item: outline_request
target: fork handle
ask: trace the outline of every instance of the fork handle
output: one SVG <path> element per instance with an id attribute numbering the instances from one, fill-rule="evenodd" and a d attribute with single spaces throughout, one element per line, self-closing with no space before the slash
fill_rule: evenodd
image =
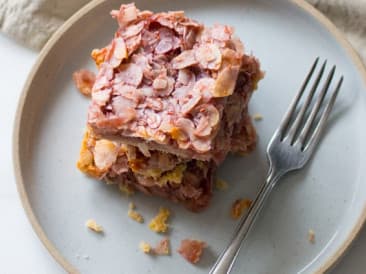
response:
<path id="1" fill-rule="evenodd" d="M 215 264 L 211 269 L 209 273 L 212 274 L 229 274 L 234 264 L 236 258 L 239 252 L 242 245 L 243 241 L 245 241 L 249 233 L 263 206 L 277 181 L 284 173 L 276 172 L 271 168 L 266 180 L 266 181 L 261 188 L 256 198 L 250 207 L 246 216 L 242 218 L 240 222 L 237 227 L 233 237 L 228 245 L 218 258 Z"/>

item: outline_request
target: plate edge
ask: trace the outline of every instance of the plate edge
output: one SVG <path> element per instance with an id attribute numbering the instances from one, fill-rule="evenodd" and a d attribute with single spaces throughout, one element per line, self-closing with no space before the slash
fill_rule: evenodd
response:
<path id="1" fill-rule="evenodd" d="M 364 64 L 359 54 L 353 47 L 342 32 L 321 12 L 314 7 L 309 3 L 304 0 L 288 0 L 291 2 L 314 18 L 316 20 L 325 27 L 328 32 L 337 40 L 346 51 L 357 68 L 361 75 L 365 85 L 366 85 L 366 69 Z M 326 260 L 313 274 L 321 274 L 326 272 L 332 269 L 341 259 L 346 252 L 350 247 L 352 243 L 358 236 L 363 226 L 366 222 L 366 204 L 365 204 L 361 214 L 358 219 L 350 233 L 347 235 L 345 240 L 338 249 L 335 250 L 328 260 Z"/>
<path id="2" fill-rule="evenodd" d="M 51 37 L 41 51 L 24 85 L 19 99 L 14 122 L 13 135 L 13 155 L 14 171 L 17 189 L 24 209 L 29 220 L 35 232 L 54 259 L 69 273 L 80 273 L 77 269 L 63 257 L 59 251 L 48 238 L 38 221 L 34 213 L 25 190 L 23 178 L 20 168 L 19 147 L 19 135 L 21 119 L 24 105 L 28 92 L 29 88 L 37 70 L 53 46 L 74 23 L 93 9 L 107 2 L 109 0 L 94 0 L 84 6 L 67 20 Z M 325 27 L 328 32 L 342 45 L 361 74 L 361 75 L 366 86 L 366 69 L 359 55 L 345 37 L 327 17 L 311 5 L 304 0 L 288 0 L 289 3 L 292 3 L 304 11 Z M 331 269 L 339 261 L 350 246 L 353 241 L 357 236 L 366 220 L 366 204 L 361 215 L 354 227 L 344 242 L 331 256 L 315 273 L 318 274 L 323 273 Z"/>
<path id="3" fill-rule="evenodd" d="M 79 270 L 77 269 L 61 255 L 59 251 L 49 239 L 37 219 L 34 213 L 26 192 L 22 173 L 20 167 L 19 147 L 20 127 L 24 105 L 27 97 L 29 88 L 38 69 L 52 48 L 68 29 L 83 16 L 95 8 L 109 0 L 93 0 L 85 5 L 74 14 L 59 27 L 46 43 L 39 54 L 36 61 L 31 70 L 24 85 L 18 101 L 14 123 L 12 141 L 13 139 L 12 152 L 17 191 L 18 191 L 22 205 L 30 222 L 33 229 L 43 244 L 51 255 L 68 273 L 75 274 L 80 274 Z"/>

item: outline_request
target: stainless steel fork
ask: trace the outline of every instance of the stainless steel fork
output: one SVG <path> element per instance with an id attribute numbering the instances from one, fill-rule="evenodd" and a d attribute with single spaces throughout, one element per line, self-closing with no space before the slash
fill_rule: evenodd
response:
<path id="1" fill-rule="evenodd" d="M 324 62 L 315 78 L 315 79 L 307 97 L 301 105 L 300 103 L 301 99 L 314 73 L 319 62 L 319 57 L 316 59 L 299 91 L 293 100 L 282 121 L 279 127 L 275 132 L 270 141 L 267 148 L 267 155 L 269 162 L 269 171 L 266 180 L 248 211 L 247 215 L 241 220 L 229 244 L 217 260 L 209 274 L 228 274 L 231 270 L 243 242 L 247 237 L 249 232 L 253 225 L 270 193 L 280 178 L 289 171 L 300 169 L 305 165 L 313 153 L 319 140 L 337 96 L 343 81 L 343 75 L 339 80 L 329 100 L 325 104 L 325 97 L 333 79 L 336 67 L 332 67 L 315 102 L 312 105 L 312 100 L 317 89 L 320 83 L 326 67 L 327 61 Z"/>

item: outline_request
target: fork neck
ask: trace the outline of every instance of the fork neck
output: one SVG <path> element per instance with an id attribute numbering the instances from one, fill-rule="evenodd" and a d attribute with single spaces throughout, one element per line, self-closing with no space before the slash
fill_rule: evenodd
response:
<path id="1" fill-rule="evenodd" d="M 273 166 L 271 166 L 268 173 L 266 180 L 266 183 L 267 185 L 271 185 L 272 188 L 277 182 L 285 173 L 286 172 L 273 168 Z"/>

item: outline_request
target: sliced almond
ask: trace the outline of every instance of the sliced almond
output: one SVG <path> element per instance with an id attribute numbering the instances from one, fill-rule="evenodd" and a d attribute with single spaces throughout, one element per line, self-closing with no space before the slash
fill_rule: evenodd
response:
<path id="1" fill-rule="evenodd" d="M 230 95 L 233 94 L 235 87 L 239 71 L 239 67 L 237 66 L 231 66 L 224 68 L 218 75 L 217 79 L 216 80 L 216 84 L 213 93 L 214 97 L 225 97 Z"/>

